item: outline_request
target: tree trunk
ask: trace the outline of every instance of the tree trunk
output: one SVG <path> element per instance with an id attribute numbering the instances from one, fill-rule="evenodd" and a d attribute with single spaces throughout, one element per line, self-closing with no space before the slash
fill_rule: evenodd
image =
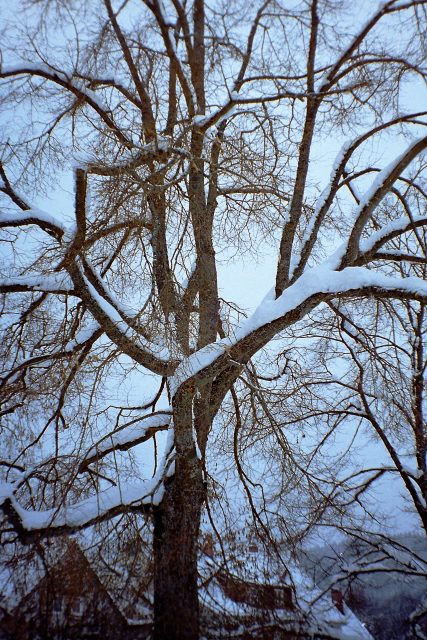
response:
<path id="1" fill-rule="evenodd" d="M 164 497 L 154 515 L 154 640 L 197 640 L 199 636 L 199 613 L 197 579 L 197 556 L 201 511 L 205 495 L 202 470 L 200 461 L 197 457 L 192 434 L 191 409 L 189 414 L 185 409 L 179 416 L 175 415 L 175 445 L 176 449 L 175 474 L 167 484 Z"/>

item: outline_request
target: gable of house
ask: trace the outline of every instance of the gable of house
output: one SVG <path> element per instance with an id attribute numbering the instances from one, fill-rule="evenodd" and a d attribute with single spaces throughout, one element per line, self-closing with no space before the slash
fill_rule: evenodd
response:
<path id="1" fill-rule="evenodd" d="M 294 561 L 289 560 L 285 573 L 281 564 L 275 566 L 257 545 L 243 540 L 240 546 L 234 545 L 234 555 L 238 560 L 234 565 L 236 573 L 224 568 L 221 554 L 216 551 L 213 541 L 203 548 L 200 566 L 204 580 L 201 596 L 206 638 L 226 639 L 232 636 L 241 640 L 251 639 L 268 640 L 315 640 L 320 638 L 334 640 L 373 640 L 371 635 L 344 602 L 342 595 L 338 590 L 322 594 L 303 573 Z"/>
<path id="2" fill-rule="evenodd" d="M 24 640 L 35 638 L 54 640 L 94 640 L 98 638 L 104 640 L 139 639 L 148 638 L 149 625 L 135 625 L 130 628 L 125 618 L 107 591 L 84 554 L 75 542 L 71 542 L 62 559 L 49 569 L 36 585 L 21 601 L 10 614 L 3 633 Z"/>

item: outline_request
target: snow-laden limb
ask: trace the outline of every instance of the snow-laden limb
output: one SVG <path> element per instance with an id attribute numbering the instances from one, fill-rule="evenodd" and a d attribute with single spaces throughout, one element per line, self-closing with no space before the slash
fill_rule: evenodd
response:
<path id="1" fill-rule="evenodd" d="M 21 75 L 34 75 L 47 78 L 73 89 L 86 97 L 95 105 L 106 112 L 109 110 L 107 105 L 101 101 L 100 97 L 92 90 L 88 88 L 82 79 L 74 77 L 72 73 L 68 74 L 50 66 L 39 62 L 35 63 L 26 62 L 19 65 L 3 65 L 0 69 L 0 78 L 6 78 Z"/>
<path id="2" fill-rule="evenodd" d="M 393 158 L 393 160 L 380 171 L 377 174 L 368 190 L 364 193 L 356 210 L 356 213 L 366 207 L 369 202 L 380 188 L 385 184 L 390 176 L 406 156 L 421 142 L 426 140 L 425 136 L 415 139 L 402 153 Z"/>
<path id="3" fill-rule="evenodd" d="M 391 161 L 386 167 L 379 172 L 369 188 L 362 197 L 354 213 L 354 222 L 352 230 L 349 235 L 348 240 L 343 246 L 344 251 L 336 268 L 343 266 L 350 263 L 356 258 L 360 248 L 360 237 L 362 232 L 375 209 L 389 191 L 393 184 L 407 167 L 427 146 L 427 135 L 416 139 L 398 156 Z M 337 253 L 335 257 L 339 257 Z"/>
<path id="4" fill-rule="evenodd" d="M 367 292 L 375 294 L 387 293 L 391 296 L 404 297 L 427 300 L 427 282 L 418 277 L 396 278 L 362 267 L 347 267 L 337 272 L 333 267 L 336 262 L 335 255 L 327 261 L 316 267 L 306 270 L 295 283 L 286 289 L 278 298 L 274 298 L 274 290 L 270 291 L 255 311 L 244 324 L 237 328 L 233 337 L 228 337 L 210 344 L 191 355 L 180 363 L 170 381 L 170 391 L 173 397 L 183 383 L 197 375 L 202 378 L 202 372 L 226 354 L 232 355 L 234 347 L 238 347 L 240 342 L 278 320 L 283 320 L 283 329 L 287 326 L 286 318 L 291 316 L 295 311 L 306 306 L 308 312 L 310 299 L 316 298 L 320 301 L 333 297 L 347 295 L 361 295 Z"/>
<path id="5" fill-rule="evenodd" d="M 360 235 L 372 212 L 389 190 L 393 183 L 410 162 L 427 146 L 427 138 L 423 137 L 413 141 L 405 150 L 377 174 L 369 189 L 363 195 L 353 214 L 355 222 L 352 232 L 347 242 L 342 244 L 334 255 L 336 263 L 331 263 L 331 268 L 339 268 L 348 252 L 357 252 L 370 253 L 387 241 L 411 228 L 411 223 L 406 216 L 390 224 L 371 236 L 372 240 L 360 240 Z M 349 158 L 356 148 L 366 139 L 366 134 L 351 141 L 347 141 L 342 147 L 333 164 L 329 182 L 317 201 L 313 216 L 305 232 L 298 258 L 293 259 L 293 267 L 291 275 L 299 275 L 313 246 L 320 225 L 329 208 L 338 185 L 339 178 L 342 173 Z M 414 219 L 414 225 L 419 226 L 427 222 L 427 216 L 419 216 Z"/>
<path id="6" fill-rule="evenodd" d="M 424 512 L 427 510 L 427 504 L 425 499 L 421 488 L 417 479 L 412 477 L 409 473 L 407 475 L 411 483 L 414 488 L 416 494 L 413 498 L 415 505 L 419 504 Z M 402 470 L 406 473 L 406 469 Z"/>
<path id="7" fill-rule="evenodd" d="M 164 493 L 163 478 L 167 470 L 161 465 L 153 478 L 133 483 L 122 483 L 118 486 L 111 487 L 93 496 L 69 505 L 63 505 L 57 508 L 38 511 L 24 508 L 15 497 L 16 484 L 12 483 L 4 483 L 0 485 L 0 508 L 8 500 L 12 508 L 17 515 L 23 528 L 27 531 L 61 529 L 78 530 L 108 516 L 123 512 L 126 508 L 147 505 L 158 505 L 161 501 Z"/>
<path id="8" fill-rule="evenodd" d="M 76 531 L 104 519 L 124 512 L 129 509 L 135 508 L 156 506 L 160 504 L 164 495 L 164 479 L 174 474 L 174 428 L 170 422 L 164 452 L 160 459 L 155 475 L 151 478 L 131 483 L 122 483 L 99 492 L 93 496 L 68 505 L 64 504 L 56 508 L 38 511 L 24 508 L 17 499 L 15 493 L 21 488 L 23 479 L 27 474 L 19 474 L 17 481 L 0 483 L 0 508 L 10 515 L 11 509 L 18 517 L 22 528 L 29 532 L 33 531 L 54 532 L 55 529 L 60 530 Z"/>
<path id="9" fill-rule="evenodd" d="M 18 227 L 26 225 L 36 225 L 51 235 L 59 239 L 63 238 L 70 240 L 73 234 L 71 229 L 62 224 L 57 218 L 46 212 L 37 208 L 32 208 L 24 211 L 19 211 L 12 213 L 0 213 L 0 228 L 9 227 Z"/>
<path id="10" fill-rule="evenodd" d="M 215 126 L 219 126 L 222 122 L 236 113 L 237 104 L 231 96 L 224 104 L 204 115 L 198 115 L 193 118 L 193 124 L 205 131 Z"/>
<path id="11" fill-rule="evenodd" d="M 154 342 L 150 342 L 134 329 L 126 323 L 120 314 L 119 310 L 98 293 L 98 292 L 85 276 L 82 276 L 84 280 L 87 289 L 92 299 L 121 334 L 131 340 L 135 345 L 139 345 L 142 349 L 155 358 L 165 363 L 169 363 L 171 359 L 169 351 L 165 345 L 157 344 Z M 104 284 L 102 283 L 104 289 Z"/>
<path id="12" fill-rule="evenodd" d="M 278 102 L 285 99 L 297 100 L 302 100 L 308 95 L 297 90 L 287 90 L 271 94 L 266 94 L 261 92 L 257 94 L 254 93 L 242 95 L 241 93 L 234 91 L 229 92 L 229 97 L 223 104 L 203 115 L 197 115 L 193 117 L 192 123 L 206 132 L 209 128 L 217 127 L 225 120 L 238 113 L 238 106 L 244 107 L 249 105 L 262 104 L 273 102 Z"/>
<path id="13" fill-rule="evenodd" d="M 36 73 L 42 73 L 54 76 L 64 82 L 69 82 L 70 78 L 65 72 L 54 69 L 48 65 L 40 62 L 35 63 L 23 62 L 25 63 L 12 65 L 13 64 L 6 65 L 2 65 L 0 71 L 2 77 L 7 77 L 17 75 Z"/>
<path id="14" fill-rule="evenodd" d="M 427 258 L 422 256 L 418 256 L 413 254 L 390 250 L 383 251 L 378 251 L 372 256 L 368 258 L 360 257 L 356 260 L 356 264 L 366 263 L 366 262 L 374 260 L 381 260 L 389 262 L 401 262 L 423 264 L 427 264 Z"/>
<path id="15" fill-rule="evenodd" d="M 169 381 L 169 390 L 172 398 L 175 396 L 178 390 L 183 383 L 191 378 L 213 363 L 228 350 L 229 350 L 234 343 L 233 338 L 226 338 L 207 345 L 183 360 L 178 366 L 173 376 Z"/>
<path id="16" fill-rule="evenodd" d="M 425 558 L 421 555 L 416 553 L 406 545 L 400 542 L 386 538 L 382 543 L 381 547 L 388 557 L 395 561 L 399 565 L 403 566 L 416 574 L 427 576 L 427 564 Z"/>
<path id="17" fill-rule="evenodd" d="M 403 234 L 422 226 L 427 226 L 427 212 L 425 215 L 413 216 L 410 220 L 407 215 L 400 217 L 384 226 L 379 230 L 373 233 L 367 238 L 361 239 L 359 243 L 359 253 L 355 263 L 364 263 L 376 257 L 377 251 L 383 247 L 386 243 Z M 344 241 L 328 259 L 328 264 L 331 269 L 338 269 L 348 248 L 348 243 Z M 401 252 L 388 250 L 377 255 L 382 259 L 404 256 Z M 415 257 L 407 255 L 409 261 Z"/>
<path id="18" fill-rule="evenodd" d="M 172 417 L 171 411 L 164 410 L 143 416 L 139 419 L 144 424 L 136 424 L 135 420 L 112 433 L 105 436 L 89 449 L 79 467 L 79 473 L 86 472 L 90 464 L 97 462 L 113 451 L 126 451 L 135 446 L 150 439 L 156 432 L 168 430 L 168 442 L 165 449 L 166 453 L 161 460 L 169 476 L 171 463 L 169 459 L 174 445 Z M 9 497 L 29 479 L 37 476 L 41 468 L 52 463 L 54 459 L 50 455 L 38 461 L 36 465 L 31 467 L 18 469 L 11 463 L 10 468 L 14 467 L 16 480 L 9 484 L 0 485 L 3 489 L 5 498 Z M 68 454 L 63 454 L 65 458 Z M 71 458 L 75 457 L 71 453 Z"/>
<path id="19" fill-rule="evenodd" d="M 7 79 L 22 76 L 29 76 L 43 78 L 61 86 L 80 99 L 93 109 L 105 123 L 109 129 L 115 133 L 117 137 L 125 146 L 129 148 L 133 147 L 133 143 L 114 122 L 110 115 L 110 109 L 106 103 L 80 79 L 42 63 L 33 63 L 25 62 L 19 65 L 4 65 L 0 67 L 0 79 Z"/>
<path id="20" fill-rule="evenodd" d="M 63 348 L 57 348 L 54 353 L 55 355 L 57 352 L 64 353 L 68 353 L 73 352 L 77 348 L 83 345 L 93 338 L 100 328 L 100 325 L 96 321 L 92 321 L 94 322 L 89 323 L 87 327 L 80 329 L 73 339 L 68 342 Z"/>
<path id="21" fill-rule="evenodd" d="M 118 299 L 116 295 L 111 290 L 107 285 L 104 278 L 94 266 L 88 258 L 85 258 L 86 264 L 90 269 L 92 277 L 95 279 L 99 291 L 102 291 L 102 295 L 98 294 L 100 296 L 111 302 L 112 306 L 117 310 L 122 317 L 130 322 L 137 318 L 140 313 L 140 311 Z M 88 282 L 87 277 L 85 282 Z M 93 285 L 90 286 L 94 289 Z"/>
<path id="22" fill-rule="evenodd" d="M 133 424 L 125 426 L 109 434 L 93 445 L 86 455 L 83 464 L 85 467 L 89 464 L 98 460 L 109 453 L 116 450 L 126 450 L 143 442 L 159 431 L 168 429 L 172 421 L 172 415 L 170 410 L 164 410 L 154 413 L 145 415 L 138 419 L 138 425 L 132 420 Z"/>
<path id="23" fill-rule="evenodd" d="M 290 276 L 295 278 L 302 274 L 317 238 L 318 231 L 330 207 L 337 192 L 341 185 L 340 180 L 344 173 L 347 163 L 355 150 L 370 138 L 390 127 L 405 122 L 414 122 L 414 119 L 426 115 L 426 111 L 421 111 L 394 118 L 362 134 L 351 140 L 346 141 L 342 146 L 333 163 L 328 183 L 321 193 L 316 202 L 313 214 L 304 232 L 299 251 L 294 253 L 291 260 Z M 357 194 L 359 201 L 363 198 L 363 195 Z M 356 188 L 352 184 L 352 191 L 355 192 Z"/>
<path id="24" fill-rule="evenodd" d="M 100 162 L 96 155 L 91 151 L 76 153 L 73 157 L 72 165 L 74 169 L 78 168 L 90 173 L 106 177 L 120 175 L 127 171 L 132 171 L 145 164 L 155 161 L 163 161 L 173 155 L 184 157 L 188 157 L 188 151 L 180 147 L 172 146 L 170 138 L 158 135 L 156 140 L 142 146 L 135 145 L 132 149 L 127 149 L 127 151 L 118 161 L 111 165 Z"/>
<path id="25" fill-rule="evenodd" d="M 340 271 L 336 271 L 330 268 L 327 262 L 308 270 L 278 298 L 274 299 L 272 295 L 263 302 L 240 330 L 235 333 L 238 340 L 265 324 L 270 323 L 287 314 L 302 304 L 312 296 L 320 293 L 338 295 L 354 291 L 362 291 L 369 288 L 393 292 L 404 292 L 422 297 L 427 297 L 427 283 L 418 277 L 396 278 L 387 276 L 362 267 L 348 267 Z"/>
<path id="26" fill-rule="evenodd" d="M 384 226 L 379 230 L 373 233 L 369 238 L 361 240 L 359 247 L 361 254 L 368 254 L 375 251 L 386 243 L 394 238 L 419 226 L 427 225 L 427 212 L 425 215 L 413 216 L 412 219 L 408 219 L 408 216 L 402 216 Z"/>
<path id="27" fill-rule="evenodd" d="M 112 342 L 135 361 L 144 367 L 162 376 L 170 374 L 175 369 L 177 362 L 170 358 L 167 348 L 145 338 L 142 332 L 137 330 L 124 320 L 119 311 L 112 303 L 102 296 L 82 272 L 78 264 L 74 263 L 68 266 L 77 294 L 84 302 L 89 311 Z M 101 289 L 105 289 L 104 284 L 100 283 Z"/>
<path id="28" fill-rule="evenodd" d="M 28 531 L 55 528 L 63 528 L 78 529 L 98 520 L 122 507 L 149 504 L 159 504 L 163 495 L 162 472 L 150 479 L 131 484 L 122 484 L 117 487 L 111 487 L 94 496 L 70 505 L 65 505 L 56 509 L 50 509 L 42 511 L 30 510 L 23 508 L 14 496 L 10 497 L 11 504 L 21 521 L 23 528 Z"/>
<path id="29" fill-rule="evenodd" d="M 74 286 L 72 281 L 68 274 L 61 273 L 53 275 L 37 275 L 17 276 L 13 278 L 0 279 L 0 293 L 15 292 L 40 292 L 62 294 L 74 294 Z"/>

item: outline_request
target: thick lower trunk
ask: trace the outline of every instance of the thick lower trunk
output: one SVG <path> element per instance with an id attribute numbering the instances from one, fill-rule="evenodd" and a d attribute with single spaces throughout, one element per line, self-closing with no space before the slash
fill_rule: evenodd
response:
<path id="1" fill-rule="evenodd" d="M 182 394 L 180 407 L 176 407 L 174 416 L 175 432 L 175 474 L 167 484 L 164 497 L 154 516 L 154 640 L 197 640 L 199 636 L 199 613 L 197 579 L 197 561 L 198 541 L 201 513 L 205 492 L 201 463 L 197 456 L 193 438 L 191 394 Z"/>
<path id="2" fill-rule="evenodd" d="M 154 640 L 197 640 L 199 636 L 199 612 L 197 582 L 197 551 L 201 509 L 203 501 L 201 487 L 189 487 L 187 491 L 183 491 L 182 483 L 173 481 L 167 489 L 166 494 L 154 517 Z M 181 485 L 178 492 L 177 485 Z"/>

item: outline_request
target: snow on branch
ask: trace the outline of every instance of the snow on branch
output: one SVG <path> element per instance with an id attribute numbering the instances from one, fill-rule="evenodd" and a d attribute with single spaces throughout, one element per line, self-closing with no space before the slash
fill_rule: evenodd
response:
<path id="1" fill-rule="evenodd" d="M 31 292 L 35 291 L 48 293 L 65 294 L 75 294 L 75 290 L 71 279 L 68 274 L 61 274 L 52 275 L 39 275 L 17 276 L 13 278 L 8 278 L 0 280 L 0 293 L 17 292 Z"/>
<path id="2" fill-rule="evenodd" d="M 180 157 L 188 157 L 189 155 L 185 149 L 173 146 L 170 138 L 158 134 L 156 140 L 148 143 L 142 146 L 136 146 L 123 155 L 119 161 L 112 165 L 100 163 L 94 153 L 90 151 L 75 154 L 73 160 L 73 167 L 81 169 L 89 173 L 105 177 L 122 175 L 125 172 L 134 170 L 145 164 L 155 161 L 163 162 L 173 155 Z"/>
<path id="3" fill-rule="evenodd" d="M 122 316 L 118 308 L 114 306 L 112 299 L 108 300 L 103 283 L 96 283 L 101 284 L 102 294 L 83 273 L 77 263 L 72 263 L 67 266 L 75 287 L 76 295 L 80 297 L 89 311 L 112 342 L 118 346 L 122 351 L 144 367 L 162 376 L 170 374 L 175 368 L 177 363 L 169 353 L 167 347 L 148 339 L 142 330 L 138 330 L 129 324 Z"/>
<path id="4" fill-rule="evenodd" d="M 147 505 L 159 505 L 163 496 L 163 477 L 165 469 L 161 466 L 153 478 L 135 483 L 126 484 L 122 483 L 118 486 L 111 487 L 93 496 L 70 505 L 63 505 L 57 508 L 40 511 L 25 509 L 19 502 L 15 496 L 17 486 L 13 483 L 4 483 L 0 485 L 0 507 L 7 511 L 7 502 L 18 517 L 21 525 L 26 531 L 60 529 L 78 530 L 104 518 L 126 511 L 126 508 Z"/>
<path id="5" fill-rule="evenodd" d="M 416 157 L 427 148 L 427 135 L 415 140 L 406 148 L 404 152 L 395 158 L 391 163 L 378 173 L 370 188 L 365 193 L 361 199 L 355 211 L 354 216 L 355 221 L 347 242 L 343 246 L 343 252 L 340 258 L 338 252 L 335 257 L 340 259 L 336 267 L 346 266 L 356 259 L 359 251 L 360 236 L 372 213 L 381 201 L 390 190 L 393 184 L 412 161 Z"/>
<path id="6" fill-rule="evenodd" d="M 20 227 L 26 225 L 36 225 L 60 242 L 64 239 L 71 240 L 74 232 L 61 223 L 56 217 L 36 207 L 31 207 L 23 197 L 19 194 L 9 181 L 2 163 L 0 161 L 0 191 L 10 198 L 19 209 L 19 210 L 12 213 L 0 213 L 0 228 L 13 227 Z"/>
<path id="7" fill-rule="evenodd" d="M 377 126 L 361 135 L 351 140 L 345 142 L 338 153 L 333 163 L 328 183 L 321 193 L 316 202 L 313 214 L 305 230 L 303 238 L 301 242 L 301 247 L 298 255 L 293 256 L 290 273 L 292 280 L 294 280 L 301 275 L 306 265 L 316 240 L 319 229 L 330 207 L 337 192 L 341 185 L 340 178 L 344 175 L 348 161 L 356 150 L 359 147 L 370 138 L 393 126 L 406 122 L 412 123 L 419 117 L 427 115 L 427 111 L 419 111 L 394 118 Z"/>
<path id="8" fill-rule="evenodd" d="M 169 419 L 168 433 L 164 452 L 160 459 L 157 470 L 152 478 L 132 483 L 122 483 L 99 492 L 95 495 L 69 505 L 64 504 L 56 508 L 41 510 L 25 509 L 16 497 L 16 493 L 21 487 L 28 473 L 21 474 L 16 481 L 0 483 L 0 508 L 4 511 L 8 518 L 14 520 L 19 519 L 18 528 L 22 533 L 34 531 L 38 531 L 48 534 L 53 534 L 57 531 L 66 530 L 70 532 L 84 528 L 94 523 L 114 516 L 134 508 L 140 509 L 144 507 L 149 508 L 160 504 L 164 495 L 164 479 L 174 474 L 174 429 Z M 151 427 L 146 424 L 147 429 L 154 428 L 153 424 L 157 419 L 153 413 Z M 119 437 L 116 448 L 120 448 Z M 125 433 L 122 441 L 126 439 Z M 168 417 L 165 412 L 164 417 Z"/>
<path id="9" fill-rule="evenodd" d="M 70 240 L 73 232 L 60 222 L 57 218 L 42 210 L 36 208 L 32 208 L 27 210 L 6 214 L 8 213 L 0 213 L 0 228 L 11 227 L 18 227 L 26 225 L 37 225 L 44 231 L 61 241 L 64 237 Z"/>
<path id="10" fill-rule="evenodd" d="M 56 70 L 48 65 L 39 63 L 35 64 L 25 63 L 21 65 L 0 66 L 0 79 L 4 79 L 13 78 L 24 75 L 43 78 L 63 87 L 92 108 L 100 117 L 111 131 L 115 133 L 117 137 L 126 147 L 130 148 L 134 145 L 125 135 L 112 119 L 108 106 L 103 103 L 95 92 L 88 88 L 84 82 L 78 78 L 74 78 L 66 73 Z"/>
<path id="11" fill-rule="evenodd" d="M 114 451 L 119 450 L 125 451 L 138 444 L 145 442 L 157 432 L 168 429 L 172 420 L 171 410 L 164 410 L 148 414 L 137 419 L 139 424 L 136 424 L 136 420 L 132 420 L 132 423 L 122 427 L 104 437 L 91 448 L 87 453 L 84 460 L 81 465 L 80 470 L 86 469 L 89 464 L 96 462 L 102 457 Z"/>
<path id="12" fill-rule="evenodd" d="M 157 344 L 153 341 L 149 341 L 138 331 L 129 325 L 120 313 L 120 308 L 116 308 L 113 304 L 113 298 L 111 298 L 111 302 L 97 291 L 92 283 L 81 273 L 85 287 L 91 298 L 93 304 L 89 308 L 99 323 L 103 325 L 102 319 L 107 320 L 109 325 L 113 325 L 117 331 L 131 340 L 133 344 L 138 345 L 149 355 L 164 364 L 170 362 L 171 358 L 169 351 L 165 345 Z M 102 316 L 100 320 L 98 316 Z M 102 283 L 104 289 L 104 283 Z"/>
<path id="13" fill-rule="evenodd" d="M 388 224 L 383 227 L 378 231 L 374 233 L 367 239 L 362 240 L 360 243 L 360 251 L 362 255 L 368 255 L 372 254 L 389 241 L 402 234 L 410 231 L 417 227 L 427 225 L 427 212 L 425 215 L 413 216 L 410 221 L 407 216 L 403 216 Z"/>
<path id="14" fill-rule="evenodd" d="M 425 298 L 427 294 L 427 283 L 420 278 L 415 277 L 401 278 L 395 278 L 361 267 L 349 267 L 339 271 L 331 270 L 327 262 L 319 266 L 306 271 L 294 284 L 284 291 L 280 298 L 267 300 L 258 308 L 240 332 L 247 335 L 248 329 L 252 331 L 261 327 L 266 324 L 285 316 L 313 296 L 319 293 L 330 294 L 334 296 L 352 292 L 361 292 L 365 289 L 379 289 L 393 293 L 406 293 Z"/>
<path id="15" fill-rule="evenodd" d="M 312 301 L 319 303 L 335 297 L 364 295 L 368 294 L 427 300 L 427 282 L 418 277 L 398 278 L 390 277 L 363 267 L 348 267 L 338 271 L 331 268 L 335 262 L 334 256 L 330 260 L 304 272 L 297 281 L 286 289 L 278 298 L 274 298 L 274 289 L 269 293 L 248 320 L 237 329 L 233 337 L 228 337 L 210 344 L 191 355 L 179 364 L 170 383 L 171 396 L 176 395 L 181 386 L 196 375 L 202 381 L 204 376 L 209 377 L 209 370 L 214 368 L 215 364 L 224 357 L 238 365 L 247 361 L 259 347 L 259 340 L 265 341 L 261 334 L 269 335 L 271 325 L 271 336 L 302 317 L 312 309 Z M 246 345 L 242 361 L 235 355 L 240 353 L 242 342 Z"/>

